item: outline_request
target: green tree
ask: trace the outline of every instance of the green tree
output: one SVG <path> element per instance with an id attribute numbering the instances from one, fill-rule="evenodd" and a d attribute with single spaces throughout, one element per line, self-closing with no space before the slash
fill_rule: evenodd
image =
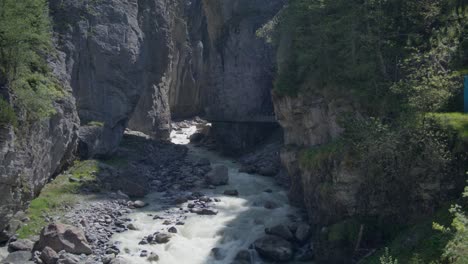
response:
<path id="1" fill-rule="evenodd" d="M 14 105 L 26 110 L 28 120 L 44 117 L 54 113 L 54 109 L 52 105 L 53 99 L 60 95 L 60 90 L 51 75 L 46 60 L 46 56 L 51 52 L 51 40 L 50 19 L 48 13 L 48 6 L 46 0 L 24 0 L 20 1 L 12 0 L 3 0 L 0 4 L 0 76 L 6 76 L 7 86 L 13 94 L 13 99 Z"/>

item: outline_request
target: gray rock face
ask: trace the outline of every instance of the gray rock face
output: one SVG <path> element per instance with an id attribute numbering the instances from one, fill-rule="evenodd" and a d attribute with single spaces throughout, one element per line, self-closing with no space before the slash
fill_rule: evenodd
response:
<path id="1" fill-rule="evenodd" d="M 270 92 L 272 84 L 274 59 L 274 50 L 254 33 L 284 6 L 285 0 L 185 1 L 180 0 L 120 1 L 113 0 L 85 2 L 69 0 L 52 0 L 50 4 L 60 49 L 66 56 L 66 80 L 70 83 L 77 101 L 78 112 L 82 122 L 80 133 L 80 152 L 84 157 L 105 154 L 113 151 L 119 142 L 126 127 L 140 131 L 159 139 L 168 139 L 170 128 L 171 112 L 176 117 L 192 116 L 201 112 L 216 118 L 215 128 L 225 121 L 251 121 L 257 117 L 274 116 Z M 232 133 L 229 128 L 219 130 L 218 137 L 233 139 L 224 146 L 243 146 L 258 143 L 256 139 L 266 130 L 250 128 L 262 124 L 238 127 L 244 133 Z"/>
<path id="2" fill-rule="evenodd" d="M 274 121 L 274 114 L 270 91 L 271 91 L 274 72 L 274 52 L 271 46 L 256 36 L 256 31 L 264 24 L 274 17 L 284 4 L 284 0 L 234 0 L 232 1 L 205 1 L 204 10 L 206 17 L 208 41 L 204 42 L 206 58 L 206 82 L 202 93 L 204 109 L 208 118 L 213 120 L 213 135 L 218 143 L 225 152 L 233 154 L 238 154 L 259 143 L 265 136 L 272 132 L 273 124 L 254 122 L 260 117 L 269 117 Z M 249 121 L 252 123 L 244 123 L 235 121 Z"/>
<path id="3" fill-rule="evenodd" d="M 206 17 L 208 38 L 211 42 L 204 43 L 208 58 L 207 89 L 203 91 L 206 111 L 208 116 L 220 117 L 225 120 L 243 119 L 260 115 L 274 116 L 270 93 L 273 77 L 274 51 L 264 40 L 257 37 L 256 32 L 260 27 L 274 17 L 286 1 L 278 0 L 234 0 L 232 1 L 204 1 L 204 10 Z"/>
<path id="4" fill-rule="evenodd" d="M 172 69 L 172 52 L 173 46 L 171 33 L 176 11 L 175 3 L 168 1 L 101 1 L 85 2 L 69 0 L 63 1 L 49 1 L 55 24 L 54 30 L 59 34 L 60 50 L 66 54 L 67 75 L 77 101 L 78 112 L 83 124 L 80 134 L 81 148 L 88 157 L 112 152 L 120 141 L 124 130 L 128 126 L 157 138 L 166 139 L 169 134 L 170 117 L 168 95 L 171 80 L 170 73 Z"/>
<path id="5" fill-rule="evenodd" d="M 293 204 L 306 207 L 310 220 L 319 221 L 318 217 L 320 214 L 320 221 L 328 221 L 330 217 L 336 217 L 340 215 L 354 215 L 357 204 L 357 195 L 361 181 L 360 175 L 349 168 L 339 165 L 330 173 L 333 175 L 321 175 L 317 172 L 309 171 L 300 165 L 300 153 L 302 149 L 325 144 L 338 137 L 343 131 L 336 120 L 346 112 L 356 112 L 353 105 L 349 102 L 337 101 L 327 101 L 319 95 L 312 95 L 304 94 L 295 98 L 274 96 L 274 100 L 277 117 L 284 131 L 284 147 L 280 155 L 282 164 L 290 177 L 290 200 Z M 317 187 L 324 183 L 328 179 L 333 179 L 333 190 L 327 193 L 325 198 L 316 194 L 321 193 Z"/>
<path id="6" fill-rule="evenodd" d="M 73 98 L 68 95 L 54 102 L 56 114 L 50 118 L 32 123 L 21 122 L 16 130 L 11 127 L 0 127 L 0 242 L 5 240 L 14 233 L 19 226 L 21 219 L 15 219 L 10 223 L 16 212 L 25 208 L 27 202 L 36 196 L 52 175 L 58 172 L 67 164 L 72 161 L 77 139 L 77 130 L 79 121 L 77 116 Z"/>

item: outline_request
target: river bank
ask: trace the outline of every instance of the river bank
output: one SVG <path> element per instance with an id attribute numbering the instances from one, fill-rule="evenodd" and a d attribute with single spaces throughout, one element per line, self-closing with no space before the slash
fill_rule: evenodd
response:
<path id="1" fill-rule="evenodd" d="M 127 131 L 121 146 L 113 156 L 98 161 L 95 169 L 92 173 L 96 175 L 94 185 L 81 188 L 77 203 L 68 207 L 65 213 L 50 213 L 44 223 L 64 222 L 82 229 L 94 253 L 75 257 L 76 263 L 149 263 L 156 260 L 160 263 L 268 263 L 267 259 L 292 263 L 293 259 L 311 259 L 312 247 L 308 243 L 310 228 L 298 230 L 298 226 L 305 226 L 299 210 L 289 206 L 286 189 L 278 184 L 275 178 L 245 173 L 245 166 L 232 158 L 224 157 L 201 145 L 190 144 L 190 139 L 204 124 L 193 121 L 174 124 L 171 143 L 155 142 L 139 132 Z M 209 173 L 216 174 L 219 168 L 226 169 L 227 178 L 218 182 L 206 178 Z M 35 263 L 41 263 L 40 251 L 30 256 Z M 39 238 L 33 232 L 27 236 L 13 238 L 27 238 L 35 242 Z M 65 174 L 69 181 L 79 181 L 68 170 Z M 33 224 L 26 222 L 24 226 Z"/>

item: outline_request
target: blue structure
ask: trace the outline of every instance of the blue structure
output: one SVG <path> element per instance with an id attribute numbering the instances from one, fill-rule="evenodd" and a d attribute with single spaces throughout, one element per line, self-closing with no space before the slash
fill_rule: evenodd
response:
<path id="1" fill-rule="evenodd" d="M 468 74 L 466 77 L 465 75 L 464 82 L 464 112 L 467 113 L 468 113 Z"/>

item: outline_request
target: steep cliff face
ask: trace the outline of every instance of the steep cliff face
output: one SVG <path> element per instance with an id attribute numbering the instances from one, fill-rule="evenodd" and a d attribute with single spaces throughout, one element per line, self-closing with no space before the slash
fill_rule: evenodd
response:
<path id="1" fill-rule="evenodd" d="M 170 56 L 172 47 L 170 27 L 172 22 L 172 2 L 159 1 L 51 1 L 50 5 L 56 31 L 59 37 L 60 49 L 66 54 L 67 70 L 74 95 L 77 100 L 77 106 L 82 125 L 80 129 L 80 153 L 85 156 L 92 156 L 111 152 L 117 146 L 130 119 L 130 127 L 147 133 L 157 138 L 165 138 L 169 135 L 170 112 L 168 98 L 170 79 L 171 60 Z"/>
<path id="2" fill-rule="evenodd" d="M 63 85 L 66 95 L 55 101 L 54 106 L 56 113 L 49 118 L 31 123 L 20 119 L 17 129 L 11 126 L 0 128 L 0 243 L 4 241 L 16 231 L 20 219 L 14 217 L 17 212 L 24 209 L 29 201 L 36 196 L 51 177 L 74 159 L 74 151 L 77 145 L 77 134 L 79 121 L 75 106 L 75 101 L 71 95 L 71 89 L 63 81 L 62 54 L 57 53 L 58 60 L 51 63 L 55 74 Z"/>
<path id="3" fill-rule="evenodd" d="M 285 145 L 281 153 L 281 159 L 291 179 L 290 199 L 294 204 L 306 207 L 310 220 L 317 222 L 327 222 L 333 218 L 353 215 L 357 205 L 357 193 L 360 180 L 358 175 L 339 161 L 336 161 L 335 168 L 330 175 L 306 168 L 301 163 L 301 153 L 304 149 L 321 146 L 332 141 L 340 136 L 343 130 L 338 124 L 339 118 L 353 110 L 353 106 L 342 100 L 329 101 L 319 94 L 303 94 L 297 97 L 281 96 L 274 96 L 274 100 L 277 118 L 284 131 Z"/>
<path id="4" fill-rule="evenodd" d="M 256 31 L 264 24 L 274 17 L 286 2 L 282 0 L 267 1 L 263 0 L 249 1 L 245 0 L 225 1 L 214 1 L 204 0 L 203 6 L 206 17 L 207 31 L 207 38 L 204 43 L 206 63 L 206 74 L 204 80 L 202 94 L 204 109 L 208 118 L 214 120 L 213 129 L 214 134 L 223 149 L 232 153 L 240 152 L 264 139 L 274 129 L 275 125 L 255 122 L 258 117 L 275 117 L 271 97 L 271 91 L 275 64 L 273 47 L 256 36 Z"/>
<path id="5" fill-rule="evenodd" d="M 144 132 L 156 138 L 165 139 L 169 135 L 171 114 L 175 119 L 203 113 L 215 120 L 230 122 L 257 116 L 273 116 L 273 108 L 270 95 L 274 64 L 272 47 L 256 37 L 255 31 L 274 16 L 283 5 L 285 1 L 167 1 L 150 1 L 51 1 L 51 9 L 60 43 L 60 48 L 67 56 L 67 70 L 74 95 L 77 99 L 78 112 L 82 121 L 80 152 L 85 156 L 92 156 L 111 152 L 120 141 L 123 130 L 127 127 Z M 220 134 L 227 139 L 234 133 L 224 134 L 230 129 L 222 129 Z M 246 126 L 243 130 L 251 130 L 251 126 Z"/>

